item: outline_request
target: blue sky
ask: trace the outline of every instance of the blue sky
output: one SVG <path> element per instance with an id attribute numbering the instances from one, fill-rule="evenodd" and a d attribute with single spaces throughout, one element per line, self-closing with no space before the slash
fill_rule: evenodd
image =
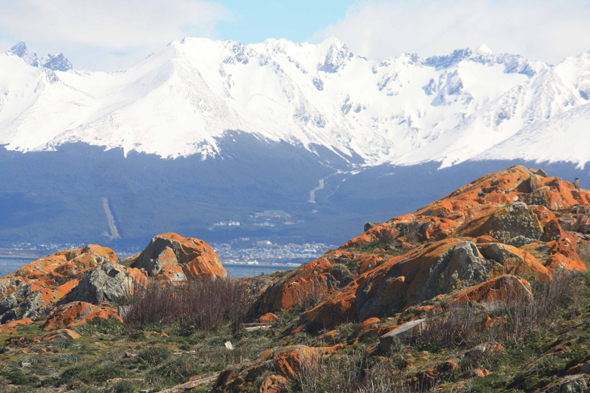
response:
<path id="1" fill-rule="evenodd" d="M 244 43 L 259 43 L 268 38 L 285 38 L 292 41 L 316 43 L 333 36 L 346 43 L 353 53 L 372 59 L 394 57 L 406 51 L 424 56 L 448 54 L 455 49 L 469 47 L 473 49 L 484 43 L 495 52 L 508 52 L 554 64 L 571 55 L 577 55 L 590 49 L 590 0 L 346 0 L 252 1 L 164 0 L 0 0 L 0 53 L 5 51 L 20 40 L 24 40 L 32 51 L 40 55 L 62 52 L 71 60 L 75 68 L 110 71 L 124 68 L 134 64 L 173 40 L 189 35 L 218 39 L 230 39 Z"/>
<path id="2" fill-rule="evenodd" d="M 220 39 L 228 39 L 237 40 L 243 43 L 259 43 L 268 38 L 284 38 L 298 42 L 305 42 L 312 41 L 316 32 L 335 22 L 344 18 L 347 10 L 354 2 L 329 0 L 321 1 L 302 0 L 298 1 L 266 1 L 262 0 L 248 1 L 233 0 L 220 2 L 232 12 L 233 19 L 219 22 L 218 28 Z"/>

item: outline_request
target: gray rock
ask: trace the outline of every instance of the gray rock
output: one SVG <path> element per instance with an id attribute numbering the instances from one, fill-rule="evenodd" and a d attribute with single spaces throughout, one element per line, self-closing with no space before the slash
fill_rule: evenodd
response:
<path id="1" fill-rule="evenodd" d="M 530 238 L 520 235 L 519 235 L 508 240 L 507 244 L 508 244 L 515 247 L 521 247 L 528 244 L 535 242 L 535 239 Z"/>
<path id="2" fill-rule="evenodd" d="M 364 225 L 364 232 L 365 232 L 376 226 L 380 224 L 379 222 L 366 222 Z"/>
<path id="3" fill-rule="evenodd" d="M 80 301 L 98 305 L 102 303 L 115 303 L 123 301 L 132 291 L 135 281 L 129 274 L 124 266 L 113 263 L 107 263 L 90 271 L 86 272 L 79 284 L 59 303 L 63 304 L 75 301 Z"/>
<path id="4" fill-rule="evenodd" d="M 357 313 L 359 318 L 363 320 L 373 317 L 383 317 L 390 316 L 399 311 L 408 304 L 415 304 L 442 294 L 481 283 L 491 278 L 491 272 L 499 265 L 494 261 L 483 258 L 474 243 L 466 241 L 452 244 L 448 249 L 434 260 L 424 259 L 410 259 L 394 264 L 386 271 L 372 276 L 356 290 Z M 424 281 L 417 283 L 413 282 L 418 277 L 425 277 Z"/>
<path id="5" fill-rule="evenodd" d="M 394 343 L 401 343 L 412 334 L 415 329 L 419 330 L 424 328 L 425 323 L 426 319 L 421 319 L 417 320 L 414 320 L 406 323 L 380 337 L 379 348 L 382 352 L 386 352 L 392 347 Z"/>
<path id="6" fill-rule="evenodd" d="M 573 375 L 567 376 L 563 378 L 558 382 L 554 384 L 548 386 L 543 390 L 539 393 L 585 393 L 590 392 L 589 383 L 589 379 L 590 379 L 588 375 L 579 374 L 577 375 Z"/>
<path id="7" fill-rule="evenodd" d="M 2 311 L 0 314 L 0 323 L 5 324 L 19 319 L 30 318 L 34 320 L 43 315 L 48 315 L 49 310 L 46 310 L 46 304 L 40 292 L 36 292 L 32 293 L 30 289 L 30 285 L 24 285 L 17 288 L 17 289 L 12 295 L 8 296 L 0 302 L 0 307 Z"/>

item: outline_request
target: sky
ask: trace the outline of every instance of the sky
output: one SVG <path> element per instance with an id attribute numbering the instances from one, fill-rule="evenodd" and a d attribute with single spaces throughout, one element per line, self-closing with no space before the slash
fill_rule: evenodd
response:
<path id="1" fill-rule="evenodd" d="M 191 36 L 225 40 L 229 39 L 247 44 L 261 42 L 268 38 L 285 38 L 292 41 L 317 43 L 332 36 L 344 41 L 353 53 L 373 59 L 394 57 L 404 52 L 416 53 L 421 56 L 442 55 L 459 48 L 476 48 L 484 43 L 495 52 L 508 52 L 554 64 L 566 57 L 590 51 L 590 0 L 376 0 L 368 1 L 336 0 L 296 1 L 240 0 L 216 1 L 194 0 L 0 0 L 0 52 L 4 52 L 20 40 L 25 41 L 31 51 L 40 55 L 63 52 L 77 69 L 111 71 L 131 66 L 175 39 Z"/>

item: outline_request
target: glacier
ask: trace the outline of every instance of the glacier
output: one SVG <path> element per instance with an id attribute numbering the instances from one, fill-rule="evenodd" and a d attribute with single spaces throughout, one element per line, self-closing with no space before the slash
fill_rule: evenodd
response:
<path id="1" fill-rule="evenodd" d="M 231 41 L 218 41 L 202 38 L 176 40 L 131 68 L 111 73 L 74 70 L 62 53 L 41 59 L 28 53 L 23 42 L 0 56 L 0 142 L 6 149 L 24 152 L 53 150 L 62 144 L 80 142 L 109 149 L 122 148 L 126 154 L 132 151 L 173 158 L 197 155 L 203 160 L 221 156 L 220 138 L 232 131 L 246 132 L 262 140 L 288 143 L 321 155 L 318 146 L 328 149 L 354 166 L 411 165 L 434 162 L 443 168 L 470 160 L 516 160 L 570 162 L 582 167 L 590 160 L 590 52 L 567 58 L 554 66 L 517 55 L 492 52 L 485 44 L 476 49 L 459 49 L 448 55 L 423 58 L 413 53 L 374 61 L 352 54 L 344 43 L 332 38 L 316 45 L 271 39 L 258 44 L 245 45 Z"/>

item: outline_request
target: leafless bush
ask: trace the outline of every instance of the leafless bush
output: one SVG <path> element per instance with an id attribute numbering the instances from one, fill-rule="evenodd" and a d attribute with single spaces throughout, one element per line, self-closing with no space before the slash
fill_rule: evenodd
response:
<path id="1" fill-rule="evenodd" d="M 534 295 L 532 303 L 523 297 L 513 296 L 497 310 L 497 314 L 505 318 L 506 323 L 496 325 L 491 329 L 493 334 L 501 341 L 512 341 L 516 343 L 528 334 L 532 332 L 550 328 L 555 319 L 554 316 L 557 311 L 562 308 L 565 302 L 577 298 L 579 290 L 578 274 L 575 272 L 555 270 L 553 273 L 553 277 L 550 281 L 534 283 L 533 291 Z"/>
<path id="2" fill-rule="evenodd" d="M 520 340 L 528 334 L 550 328 L 555 319 L 555 313 L 569 300 L 575 306 L 580 286 L 577 273 L 566 271 L 554 271 L 553 279 L 545 282 L 538 282 L 533 285 L 533 300 L 522 292 L 509 295 L 506 301 L 495 305 L 491 312 L 480 307 L 468 305 L 458 305 L 427 318 L 426 325 L 421 331 L 417 331 L 412 338 L 413 344 L 431 350 L 435 350 L 443 348 L 470 347 L 486 342 L 512 342 L 518 344 Z M 488 330 L 482 329 L 482 319 L 490 314 L 496 318 L 500 317 L 501 322 L 493 324 Z"/>
<path id="3" fill-rule="evenodd" d="M 124 318 L 125 326 L 141 325 L 153 323 L 167 323 L 180 322 L 192 330 L 204 330 L 221 327 L 224 320 L 228 319 L 234 321 L 242 319 L 250 305 L 250 300 L 245 290 L 237 283 L 227 280 L 218 279 L 214 281 L 195 282 L 181 286 L 164 285 L 152 283 L 145 288 L 141 287 L 136 288 L 133 295 L 126 301 L 130 306 Z"/>
<path id="4" fill-rule="evenodd" d="M 346 356 L 334 358 L 327 358 L 318 354 L 309 355 L 301 361 L 296 380 L 297 383 L 296 390 L 301 389 L 302 392 L 317 393 L 329 392 L 333 393 L 340 392 L 355 392 L 358 388 L 364 361 L 364 358 L 361 353 L 356 353 L 351 356 Z"/>
<path id="5" fill-rule="evenodd" d="M 414 223 L 404 224 L 401 228 L 401 234 L 406 242 L 413 243 L 420 241 L 422 237 L 419 227 L 421 223 L 417 222 L 412 222 Z"/>
<path id="6" fill-rule="evenodd" d="M 577 251 L 578 255 L 580 258 L 589 269 L 590 267 L 590 242 L 580 242 L 577 247 Z"/>
<path id="7" fill-rule="evenodd" d="M 590 232 L 590 214 L 585 206 L 579 205 L 578 204 L 577 213 L 574 215 L 575 221 L 573 224 L 572 229 L 577 232 L 586 233 Z"/>
<path id="8" fill-rule="evenodd" d="M 416 331 L 415 338 L 417 346 L 435 350 L 445 348 L 471 345 L 481 323 L 481 319 L 476 308 L 469 305 L 465 306 L 461 305 L 452 308 L 446 312 L 439 314 L 435 314 L 428 318 L 423 329 Z"/>
<path id="9" fill-rule="evenodd" d="M 394 368 L 389 360 L 385 360 L 369 368 L 362 352 L 356 352 L 352 354 L 339 357 L 324 357 L 316 354 L 302 362 L 296 378 L 295 384 L 291 387 L 291 391 L 310 393 L 348 393 L 352 392 L 359 393 L 417 393 L 423 390 L 411 385 L 403 378 L 395 380 L 394 375 Z"/>

